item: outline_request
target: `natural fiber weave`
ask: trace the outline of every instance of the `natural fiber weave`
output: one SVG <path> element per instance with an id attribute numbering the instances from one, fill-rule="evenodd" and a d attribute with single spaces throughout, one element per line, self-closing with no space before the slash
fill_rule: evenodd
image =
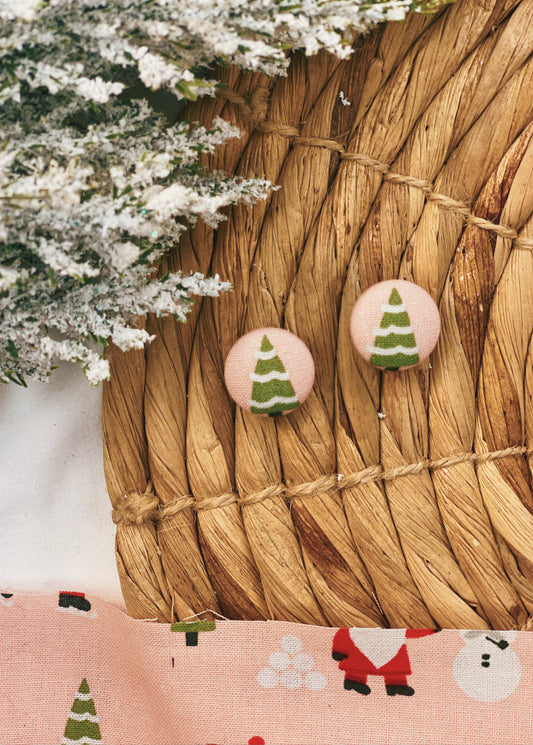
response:
<path id="1" fill-rule="evenodd" d="M 163 270 L 199 270 L 232 281 L 232 293 L 196 303 L 186 324 L 149 317 L 146 327 L 158 337 L 144 352 L 110 352 L 113 378 L 104 388 L 103 413 L 106 476 L 117 529 L 116 559 L 129 614 L 168 622 L 211 610 L 232 618 L 286 620 L 332 626 L 499 628 L 530 627 L 533 611 L 533 206 L 533 0 L 459 0 L 428 19 L 414 14 L 403 24 L 389 23 L 356 42 L 353 57 L 342 62 L 324 53 L 309 59 L 294 54 L 287 78 L 271 80 L 261 75 L 223 69 L 218 97 L 192 104 L 186 116 L 207 126 L 218 115 L 237 125 L 243 134 L 208 158 L 208 167 L 246 176 L 264 176 L 280 186 L 265 203 L 235 206 L 216 233 L 202 223 L 186 234 Z M 439 304 L 443 332 L 429 363 L 400 373 L 381 373 L 358 357 L 349 339 L 349 316 L 356 298 L 373 283 L 400 276 L 424 287 Z M 224 357 L 240 335 L 260 326 L 283 326 L 299 336 L 310 347 L 316 366 L 315 388 L 303 407 L 275 420 L 236 410 L 223 386 Z"/>

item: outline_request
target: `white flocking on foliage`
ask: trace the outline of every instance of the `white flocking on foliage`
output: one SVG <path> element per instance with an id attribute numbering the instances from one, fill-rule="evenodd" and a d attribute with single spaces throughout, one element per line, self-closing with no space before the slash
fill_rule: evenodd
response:
<path id="1" fill-rule="evenodd" d="M 216 120 L 211 131 L 182 122 L 171 125 L 143 100 L 132 100 L 122 92 L 136 85 L 167 90 L 179 99 L 214 94 L 216 83 L 209 79 L 209 64 L 234 64 L 272 74 L 282 74 L 288 64 L 287 51 L 299 48 L 310 54 L 323 47 L 343 57 L 350 53 L 350 30 L 363 31 L 379 20 L 401 20 L 414 4 L 423 9 L 433 3 L 304 0 L 299 3 L 283 0 L 0 0 L 0 381 L 23 383 L 28 375 L 45 380 L 60 359 L 81 363 L 90 382 L 97 383 L 110 375 L 101 349 L 111 340 L 124 350 L 142 347 L 151 337 L 135 325 L 136 316 L 148 313 L 171 314 L 184 321 L 193 295 L 215 295 L 230 288 L 217 277 L 171 275 L 153 280 L 154 265 L 179 239 L 181 232 L 200 218 L 215 227 L 222 218 L 219 209 L 230 204 L 264 198 L 272 186 L 266 181 L 241 179 L 218 173 L 208 173 L 199 165 L 199 156 L 240 133 L 222 120 Z"/>

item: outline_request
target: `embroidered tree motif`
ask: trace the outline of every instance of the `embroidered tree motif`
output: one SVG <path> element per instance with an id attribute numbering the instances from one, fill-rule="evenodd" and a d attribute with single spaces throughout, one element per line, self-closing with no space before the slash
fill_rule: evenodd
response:
<path id="1" fill-rule="evenodd" d="M 374 329 L 375 337 L 374 347 L 368 347 L 371 354 L 370 362 L 377 367 L 384 368 L 392 371 L 405 367 L 417 364 L 419 360 L 418 350 L 408 314 L 397 289 L 393 288 L 387 304 L 381 307 L 384 312 L 379 329 Z"/>
<path id="2" fill-rule="evenodd" d="M 258 361 L 254 372 L 250 376 L 253 383 L 250 407 L 253 413 L 267 414 L 272 417 L 281 415 L 283 411 L 294 409 L 299 406 L 299 400 L 289 379 L 289 375 L 280 359 L 276 354 L 273 346 L 265 334 L 262 341 L 260 350 L 256 354 Z"/>
<path id="3" fill-rule="evenodd" d="M 66 725 L 64 736 L 61 741 L 61 745 L 73 745 L 83 743 L 86 745 L 99 745 L 103 742 L 101 736 L 99 725 L 99 719 L 96 713 L 95 706 L 85 677 L 82 681 L 74 700 L 69 718 Z"/>

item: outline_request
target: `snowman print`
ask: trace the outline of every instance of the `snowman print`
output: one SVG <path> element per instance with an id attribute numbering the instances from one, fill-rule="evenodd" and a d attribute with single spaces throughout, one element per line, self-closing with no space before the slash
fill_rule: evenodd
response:
<path id="1" fill-rule="evenodd" d="M 516 631 L 485 631 L 471 630 L 459 632 L 465 644 L 456 656 L 453 666 L 454 677 L 460 689 L 468 696 L 480 702 L 493 703 L 504 699 L 510 696 L 518 686 L 521 676 L 521 665 L 518 657 L 510 646 L 516 637 Z"/>

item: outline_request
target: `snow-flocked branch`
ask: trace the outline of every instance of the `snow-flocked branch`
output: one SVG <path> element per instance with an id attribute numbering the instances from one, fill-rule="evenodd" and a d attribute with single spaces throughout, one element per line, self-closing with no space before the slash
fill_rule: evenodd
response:
<path id="1" fill-rule="evenodd" d="M 361 3 L 354 0 L 57 0 L 0 0 L 0 382 L 20 382 L 32 375 L 45 380 L 59 359 L 81 362 L 90 381 L 96 383 L 110 375 L 101 348 L 111 340 L 123 349 L 142 347 L 150 337 L 134 325 L 136 316 L 148 313 L 171 314 L 184 321 L 193 295 L 215 295 L 230 288 L 217 277 L 171 275 L 153 280 L 154 265 L 179 239 L 181 233 L 199 218 L 216 227 L 222 206 L 264 198 L 272 185 L 260 179 L 249 180 L 203 171 L 198 157 L 240 133 L 222 120 L 216 120 L 211 131 L 182 122 L 170 125 L 144 101 L 130 101 L 121 93 L 140 81 L 149 89 L 166 89 L 179 99 L 214 93 L 216 84 L 209 79 L 209 64 L 233 64 L 271 74 L 283 73 L 288 63 L 287 50 L 302 48 L 310 55 L 323 47 L 342 57 L 349 55 L 352 30 L 363 31 L 378 20 L 401 20 L 414 4 L 406 0 Z"/>

